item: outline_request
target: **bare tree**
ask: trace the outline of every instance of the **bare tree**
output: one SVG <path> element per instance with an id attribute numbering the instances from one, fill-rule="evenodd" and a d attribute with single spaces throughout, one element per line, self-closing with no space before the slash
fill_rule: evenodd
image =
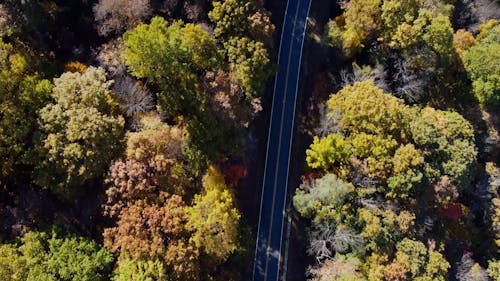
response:
<path id="1" fill-rule="evenodd" d="M 350 248 L 354 251 L 359 251 L 363 246 L 363 241 L 362 237 L 347 227 L 338 226 L 333 237 L 331 240 L 331 247 L 335 252 L 340 253 L 344 253 Z"/>
<path id="2" fill-rule="evenodd" d="M 126 68 L 124 60 L 122 54 L 125 48 L 122 38 L 118 38 L 110 41 L 100 46 L 96 55 L 98 61 L 101 67 L 103 67 L 112 77 L 119 76 L 123 76 L 126 72 Z"/>
<path id="3" fill-rule="evenodd" d="M 116 94 L 120 97 L 121 101 L 121 107 L 125 110 L 127 115 L 132 119 L 132 127 L 135 128 L 138 126 L 139 118 L 138 118 L 140 113 L 148 112 L 154 108 L 154 103 L 153 98 L 150 92 L 143 84 L 128 76 L 120 76 L 116 78 L 113 89 Z"/>
<path id="4" fill-rule="evenodd" d="M 320 137 L 324 137 L 330 134 L 338 132 L 340 129 L 340 112 L 330 112 L 324 103 L 319 105 L 319 122 L 318 127 L 314 129 L 314 133 Z"/>
<path id="5" fill-rule="evenodd" d="M 363 276 L 358 270 L 359 264 L 359 260 L 355 258 L 351 257 L 346 257 L 337 255 L 334 258 L 326 260 L 324 263 L 314 267 L 309 267 L 307 270 L 307 275 L 312 278 L 308 280 L 310 281 L 340 280 L 364 280 Z"/>
<path id="6" fill-rule="evenodd" d="M 314 255 L 318 263 L 322 263 L 323 260 L 331 258 L 333 253 L 331 246 L 335 233 L 335 225 L 328 223 L 323 223 L 320 225 L 315 227 L 315 230 L 311 231 L 310 236 L 310 243 L 307 252 L 310 255 Z"/>
<path id="7" fill-rule="evenodd" d="M 198 1 L 194 1 L 194 3 L 191 3 L 191 1 L 187 1 L 185 2 L 184 3 L 184 10 L 188 19 L 193 20 L 197 20 L 201 18 L 203 14 L 204 10 L 202 4 Z"/>
<path id="8" fill-rule="evenodd" d="M 387 91 L 388 87 L 386 80 L 387 74 L 383 65 L 378 64 L 374 69 L 370 66 L 365 66 L 361 67 L 354 63 L 353 62 L 352 69 L 352 73 L 345 69 L 340 71 L 341 85 L 343 87 L 359 82 L 371 79 L 373 80 L 375 85 L 380 88 Z"/>
<path id="9" fill-rule="evenodd" d="M 0 36 L 7 31 L 8 26 L 10 21 L 11 21 L 11 18 L 5 7 L 1 4 L 0 5 Z"/>
<path id="10" fill-rule="evenodd" d="M 97 23 L 97 29 L 99 34 L 104 36 L 113 33 L 120 33 L 133 27 L 140 23 L 152 13 L 149 0 L 100 0 L 93 8 L 95 19 Z"/>
<path id="11" fill-rule="evenodd" d="M 363 240 L 360 235 L 357 234 L 352 230 L 342 225 L 336 226 L 335 223 L 329 222 L 322 222 L 313 224 L 313 229 L 310 233 L 310 244 L 307 250 L 308 254 L 315 256 L 317 262 L 321 264 L 324 260 L 332 257 L 334 253 L 344 253 L 350 249 L 354 251 L 357 251 L 361 249 L 363 245 Z"/>
<path id="12" fill-rule="evenodd" d="M 479 23 L 482 23 L 490 19 L 500 19 L 500 6 L 498 2 L 493 0 L 475 0 L 474 3 L 472 11 L 476 18 Z"/>
<path id="13" fill-rule="evenodd" d="M 406 59 L 399 57 L 395 59 L 394 65 L 395 73 L 393 79 L 396 86 L 395 95 L 401 98 L 403 98 L 411 102 L 418 101 L 422 97 L 425 84 L 423 80 L 418 77 L 410 68 Z"/>
<path id="14" fill-rule="evenodd" d="M 471 258 L 472 254 L 471 253 L 467 253 L 462 256 L 461 261 L 457 265 L 457 271 L 456 276 L 457 280 L 462 281 L 488 281 L 489 279 L 488 275 L 485 269 L 483 268 Z"/>

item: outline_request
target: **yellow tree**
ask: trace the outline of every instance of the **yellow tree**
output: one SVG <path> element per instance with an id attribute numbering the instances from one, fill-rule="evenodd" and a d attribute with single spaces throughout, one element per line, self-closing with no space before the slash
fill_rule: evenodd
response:
<path id="1" fill-rule="evenodd" d="M 195 245 L 218 260 L 225 260 L 237 247 L 238 241 L 237 237 L 238 233 L 238 223 L 240 216 L 235 206 L 232 192 L 227 186 L 223 176 L 216 166 L 210 166 L 207 173 L 203 178 L 204 193 L 195 196 L 193 207 L 186 208 L 188 219 L 187 228 L 194 232 L 191 238 Z"/>

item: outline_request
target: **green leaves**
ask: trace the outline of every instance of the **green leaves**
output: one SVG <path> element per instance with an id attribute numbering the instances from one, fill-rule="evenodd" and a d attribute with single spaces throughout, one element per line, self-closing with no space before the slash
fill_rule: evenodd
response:
<path id="1" fill-rule="evenodd" d="M 229 63 L 233 64 L 241 84 L 245 90 L 247 97 L 255 97 L 262 94 L 266 80 L 271 73 L 269 66 L 269 62 L 270 62 L 267 50 L 262 42 L 253 41 L 246 37 L 240 38 L 232 38 L 223 45 L 227 51 Z"/>
<path id="2" fill-rule="evenodd" d="M 453 42 L 453 35 L 454 33 L 448 16 L 441 14 L 432 19 L 431 24 L 426 27 L 423 37 L 424 42 L 435 52 L 442 58 L 446 58 L 451 54 Z"/>
<path id="3" fill-rule="evenodd" d="M 387 182 L 386 192 L 389 197 L 406 198 L 424 181 L 436 182 L 442 174 L 449 176 L 453 183 L 464 188 L 469 184 L 471 169 L 477 154 L 474 142 L 474 132 L 469 122 L 456 112 L 446 112 L 427 107 L 421 110 L 404 105 L 402 101 L 386 93 L 374 86 L 372 81 L 362 81 L 346 87 L 331 97 L 328 103 L 330 114 L 336 112 L 340 113 L 341 134 L 348 135 L 347 140 L 337 134 L 328 136 L 322 139 L 315 137 L 310 149 L 306 151 L 308 165 L 312 168 L 328 171 L 333 167 L 340 166 L 343 171 L 349 170 L 346 160 L 353 156 L 362 161 L 366 161 L 362 170 L 357 172 Z M 423 162 L 431 169 L 423 169 Z M 351 171 L 352 177 L 357 171 Z"/>
<path id="4" fill-rule="evenodd" d="M 405 137 L 405 122 L 412 117 L 412 113 L 402 100 L 393 97 L 374 85 L 372 80 L 361 81 L 345 87 L 336 94 L 331 96 L 327 103 L 328 107 L 330 111 L 340 111 L 342 115 L 342 122 L 343 130 L 354 133 L 381 134 L 391 134 L 398 140 Z"/>
<path id="5" fill-rule="evenodd" d="M 327 174 L 321 178 L 314 180 L 312 185 L 310 186 L 303 184 L 299 190 L 298 188 L 293 198 L 293 203 L 295 207 L 303 217 L 314 219 L 320 213 L 327 215 L 342 206 L 348 194 L 354 191 L 354 187 L 350 184 L 343 181 L 334 174 Z M 331 218 L 327 217 L 323 219 L 341 219 L 338 217 Z"/>
<path id="6" fill-rule="evenodd" d="M 139 78 L 146 78 L 157 85 L 161 91 L 158 97 L 158 104 L 161 110 L 172 116 L 176 116 L 188 111 L 193 111 L 192 107 L 199 106 L 197 102 L 197 72 L 203 69 L 218 66 L 218 53 L 215 43 L 215 39 L 198 25 L 184 23 L 178 20 L 169 25 L 167 21 L 160 17 L 154 17 L 150 24 L 142 24 L 124 34 L 123 38 L 126 47 L 124 54 L 126 64 L 133 75 Z"/>
<path id="7" fill-rule="evenodd" d="M 426 107 L 420 113 L 417 118 L 410 123 L 410 129 L 412 137 L 417 147 L 426 152 L 425 161 L 443 175 L 448 175 L 454 184 L 462 188 L 468 186 L 470 178 L 470 171 L 476 160 L 477 151 L 475 147 L 473 129 L 469 122 L 456 112 L 448 112 L 436 110 L 432 108 Z M 436 180 L 435 175 L 428 175 L 432 182 Z"/>
<path id="8" fill-rule="evenodd" d="M 330 169 L 333 165 L 337 164 L 337 165 L 345 162 L 349 156 L 350 152 L 350 148 L 348 144 L 341 135 L 331 134 L 326 137 L 321 139 L 315 136 L 310 148 L 306 152 L 307 157 L 306 159 L 308 166 L 314 169 L 320 169 L 326 171 Z"/>
<path id="9" fill-rule="evenodd" d="M 237 37 L 244 36 L 249 26 L 247 21 L 253 9 L 252 3 L 247 0 L 224 0 L 222 1 L 215 1 L 212 3 L 214 8 L 208 15 L 211 21 L 215 23 L 215 27 L 214 31 L 216 37 L 226 40 L 232 37 Z"/>
<path id="10" fill-rule="evenodd" d="M 488 35 L 477 44 L 463 53 L 462 58 L 465 68 L 473 84 L 473 89 L 475 97 L 477 98 L 481 105 L 485 105 L 498 106 L 500 103 L 500 42 L 500 26 L 497 26 L 490 29 L 487 33 Z"/>
<path id="11" fill-rule="evenodd" d="M 31 70 L 28 67 L 28 61 L 26 57 L 16 51 L 12 45 L 7 44 L 0 40 L 0 100 L 2 100 L 0 107 L 0 155 L 2 159 L 0 166 L 0 185 L 16 181 L 16 175 L 24 173 L 16 169 L 17 165 L 23 162 L 26 152 L 30 147 L 32 137 L 36 127 L 37 111 L 41 109 L 48 101 L 52 88 L 50 81 L 41 79 L 37 74 L 31 74 Z"/>
<path id="12" fill-rule="evenodd" d="M 15 244 L 4 244 L 0 246 L 0 279 L 5 280 L 21 281 L 28 280 L 92 281 L 107 280 L 114 257 L 106 249 L 102 248 L 95 242 L 84 238 L 71 236 L 61 237 L 54 233 L 50 234 L 42 232 L 29 232 Z"/>
<path id="13" fill-rule="evenodd" d="M 45 188 L 49 188 L 63 196 L 71 196 L 76 187 L 82 186 L 86 181 L 100 176 L 121 150 L 124 120 L 118 113 L 117 103 L 114 96 L 110 91 L 111 82 L 107 81 L 104 70 L 90 67 L 84 74 L 74 73 L 66 73 L 56 80 L 52 96 L 56 103 L 47 105 L 40 112 L 39 125 L 42 131 L 42 136 L 36 148 L 35 175 L 35 183 Z"/>
<path id="14" fill-rule="evenodd" d="M 114 281 L 166 281 L 170 280 L 169 276 L 166 274 L 164 266 L 162 262 L 158 260 L 152 261 L 137 261 L 130 259 L 124 258 L 119 261 L 117 269 L 114 271 L 112 279 Z"/>

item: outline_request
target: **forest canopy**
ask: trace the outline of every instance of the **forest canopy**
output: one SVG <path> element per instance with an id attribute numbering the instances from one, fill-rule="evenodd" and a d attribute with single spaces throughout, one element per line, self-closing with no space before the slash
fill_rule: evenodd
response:
<path id="1" fill-rule="evenodd" d="M 246 173 L 246 140 L 255 117 L 259 114 L 267 80 L 273 73 L 272 63 L 274 30 L 270 12 L 258 1 L 150 1 L 110 0 L 88 1 L 6 1 L 0 4 L 0 154 L 0 212 L 2 232 L 0 236 L 0 280 L 240 280 L 250 258 L 246 253 L 252 246 L 239 240 L 250 241 L 249 223 L 243 220 L 237 188 Z"/>

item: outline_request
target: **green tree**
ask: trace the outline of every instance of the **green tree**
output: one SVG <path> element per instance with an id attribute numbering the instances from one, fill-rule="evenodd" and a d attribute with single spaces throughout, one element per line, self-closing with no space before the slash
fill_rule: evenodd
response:
<path id="1" fill-rule="evenodd" d="M 406 198 L 422 183 L 426 181 L 433 183 L 439 182 L 441 176 L 449 176 L 453 184 L 464 189 L 470 182 L 470 172 L 476 160 L 477 152 L 474 143 L 474 133 L 471 124 L 458 113 L 438 110 L 429 107 L 422 109 L 407 107 L 402 101 L 384 92 L 373 85 L 373 81 L 369 80 L 344 87 L 339 93 L 332 95 L 328 102 L 330 114 L 340 114 L 341 134 L 349 136 L 346 140 L 334 134 L 322 139 L 316 137 L 310 149 L 306 151 L 308 166 L 327 170 L 334 165 L 341 165 L 337 172 L 348 171 L 351 177 L 361 174 L 387 183 L 386 194 L 391 197 Z M 358 169 L 353 169 L 347 165 L 352 159 L 348 162 L 342 160 L 349 156 L 353 156 L 362 162 Z M 343 158 L 339 156 L 344 147 L 350 147 L 351 154 Z"/>
<path id="2" fill-rule="evenodd" d="M 190 159 L 195 166 L 202 167 L 206 167 L 206 160 L 211 160 L 220 159 L 221 155 L 236 154 L 240 151 L 243 146 L 243 142 L 240 128 L 231 123 L 224 123 L 209 109 L 192 116 L 187 122 L 187 129 L 188 135 L 186 145 L 186 154 L 196 155 L 202 157 L 194 157 Z"/>
<path id="3" fill-rule="evenodd" d="M 468 186 L 470 180 L 472 167 L 476 160 L 477 151 L 474 142 L 474 132 L 470 123 L 459 114 L 455 112 L 441 111 L 426 107 L 418 115 L 409 125 L 412 137 L 417 147 L 425 151 L 425 159 L 427 176 L 432 181 L 436 181 L 440 175 L 447 175 L 457 187 L 464 188 Z"/>
<path id="4" fill-rule="evenodd" d="M 380 135 L 385 135 L 389 134 L 394 136 L 397 141 L 405 138 L 405 131 L 408 120 L 412 118 L 412 113 L 403 101 L 388 94 L 373 84 L 373 80 L 367 80 L 365 81 L 356 83 L 345 87 L 336 94 L 331 96 L 327 103 L 328 107 L 331 112 L 341 112 L 342 116 L 341 122 L 343 130 L 353 133 L 362 133 Z"/>
<path id="5" fill-rule="evenodd" d="M 315 180 L 311 186 L 307 186 L 306 184 L 301 185 L 300 189 L 297 189 L 293 199 L 293 205 L 303 217 L 317 219 L 322 216 L 327 215 L 342 206 L 348 194 L 354 191 L 352 184 L 346 183 L 340 179 L 334 174 L 327 174 L 321 178 Z M 334 218 L 339 220 L 339 217 Z M 319 214 L 324 214 L 320 216 Z"/>
<path id="6" fill-rule="evenodd" d="M 345 31 L 342 36 L 342 42 L 343 50 L 346 57 L 351 57 L 363 48 L 368 41 L 373 39 L 380 26 L 381 0 L 352 0 L 350 1 L 345 1 L 342 7 L 344 11 Z"/>
<path id="7" fill-rule="evenodd" d="M 376 206 L 368 208 L 365 207 L 357 209 L 356 217 L 352 222 L 348 221 L 349 223 L 353 224 L 354 228 L 360 230 L 360 235 L 364 241 L 364 249 L 368 251 L 388 255 L 394 254 L 394 249 L 395 245 L 404 235 L 410 231 L 414 221 L 415 215 L 407 211 L 401 211 L 399 214 L 390 210 L 382 210 Z"/>
<path id="8" fill-rule="evenodd" d="M 22 280 L 60 280 L 75 281 L 108 280 L 108 278 L 114 258 L 107 250 L 99 246 L 96 242 L 80 237 L 69 236 L 63 237 L 58 236 L 55 232 L 51 235 L 43 232 L 29 232 L 23 236 L 20 240 L 12 244 L 4 244 L 0 246 L 0 278 L 3 280 L 21 281 Z"/>
<path id="9" fill-rule="evenodd" d="M 24 154 L 31 146 L 31 139 L 36 126 L 37 111 L 42 108 L 49 99 L 52 85 L 49 81 L 40 79 L 36 74 L 30 73 L 29 65 L 30 61 L 23 55 L 15 50 L 13 45 L 5 43 L 0 40 L 0 98 L 2 102 L 0 106 L 0 156 L 2 160 L 0 164 L 0 184 L 6 184 L 7 181 L 11 182 L 15 180 L 16 165 L 21 162 Z"/>
<path id="10" fill-rule="evenodd" d="M 124 57 L 126 64 L 133 75 L 139 78 L 146 78 L 159 86 L 161 92 L 158 96 L 158 103 L 161 110 L 171 115 L 176 116 L 192 109 L 196 105 L 197 83 L 197 72 L 208 67 L 215 67 L 218 60 L 215 39 L 198 25 L 190 24 L 185 24 L 178 20 L 169 25 L 167 21 L 160 17 L 154 17 L 150 24 L 141 24 L 132 30 L 125 33 L 123 37 L 125 46 Z"/>
<path id="11" fill-rule="evenodd" d="M 232 37 L 238 37 L 246 35 L 249 25 L 248 20 L 254 8 L 251 1 L 245 0 L 224 0 L 222 1 L 213 1 L 213 9 L 208 15 L 211 21 L 215 23 L 215 36 L 221 38 L 225 41 Z"/>
<path id="12" fill-rule="evenodd" d="M 488 105 L 497 106 L 500 102 L 500 26 L 498 25 L 490 30 L 485 38 L 479 41 L 477 45 L 470 47 L 467 51 L 463 53 L 462 58 L 465 68 L 473 84 L 474 95 L 482 105 Z"/>
<path id="13" fill-rule="evenodd" d="M 167 281 L 172 279 L 166 274 L 164 265 L 160 260 L 148 261 L 134 260 L 127 258 L 123 258 L 118 261 L 118 265 L 113 272 L 112 280 L 115 281 Z"/>
<path id="14" fill-rule="evenodd" d="M 52 96 L 56 103 L 47 105 L 40 111 L 39 124 L 42 134 L 36 149 L 35 173 L 34 178 L 35 183 L 65 196 L 71 195 L 77 187 L 83 185 L 86 181 L 99 177 L 121 150 L 124 120 L 119 114 L 116 98 L 110 90 L 111 82 L 106 80 L 106 75 L 104 70 L 91 67 L 84 73 L 65 73 L 55 80 Z"/>
<path id="15" fill-rule="evenodd" d="M 416 149 L 413 144 L 407 144 L 407 145 L 399 147 L 396 151 L 392 161 L 393 170 L 392 174 L 395 175 L 388 179 L 388 191 L 387 193 L 388 197 L 399 198 L 408 198 L 409 192 L 415 189 L 415 185 L 421 183 L 423 178 L 423 174 L 419 169 L 424 162 L 424 158 L 421 152 Z"/>
<path id="16" fill-rule="evenodd" d="M 487 271 L 489 275 L 493 281 L 500 281 L 500 261 L 498 260 L 490 260 L 488 263 L 488 267 Z"/>
<path id="17" fill-rule="evenodd" d="M 422 242 L 416 241 L 406 238 L 396 245 L 397 250 L 395 263 L 401 263 L 403 267 L 408 269 L 407 275 L 410 280 L 427 281 L 434 280 L 438 280 L 442 281 L 447 280 L 447 273 L 450 266 L 444 257 L 440 253 L 433 250 L 428 250 Z"/>
<path id="18" fill-rule="evenodd" d="M 191 239 L 197 247 L 202 249 L 209 255 L 220 261 L 227 259 L 232 252 L 237 249 L 238 241 L 238 223 L 240 215 L 234 205 L 234 201 L 232 191 L 227 187 L 223 176 L 215 166 L 210 166 L 207 173 L 203 179 L 204 193 L 195 196 L 193 206 L 186 208 L 188 219 L 187 228 L 194 232 Z"/>
<path id="19" fill-rule="evenodd" d="M 426 27 L 423 37 L 424 42 L 441 58 L 446 58 L 450 56 L 452 49 L 454 32 L 451 24 L 449 16 L 441 14 L 432 19 L 431 23 Z"/>
<path id="20" fill-rule="evenodd" d="M 224 45 L 227 51 L 229 61 L 235 69 L 238 76 L 238 79 L 245 90 L 248 97 L 260 96 L 262 94 L 265 83 L 271 73 L 269 70 L 269 58 L 268 53 L 263 43 L 254 41 L 246 37 L 239 38 L 232 38 Z"/>
<path id="21" fill-rule="evenodd" d="M 306 159 L 308 166 L 314 169 L 320 169 L 324 171 L 328 171 L 333 165 L 338 164 L 344 163 L 348 158 L 350 153 L 350 148 L 348 144 L 343 137 L 337 134 L 331 134 L 326 137 L 320 139 L 315 135 L 313 142 L 310 147 L 306 152 Z"/>

